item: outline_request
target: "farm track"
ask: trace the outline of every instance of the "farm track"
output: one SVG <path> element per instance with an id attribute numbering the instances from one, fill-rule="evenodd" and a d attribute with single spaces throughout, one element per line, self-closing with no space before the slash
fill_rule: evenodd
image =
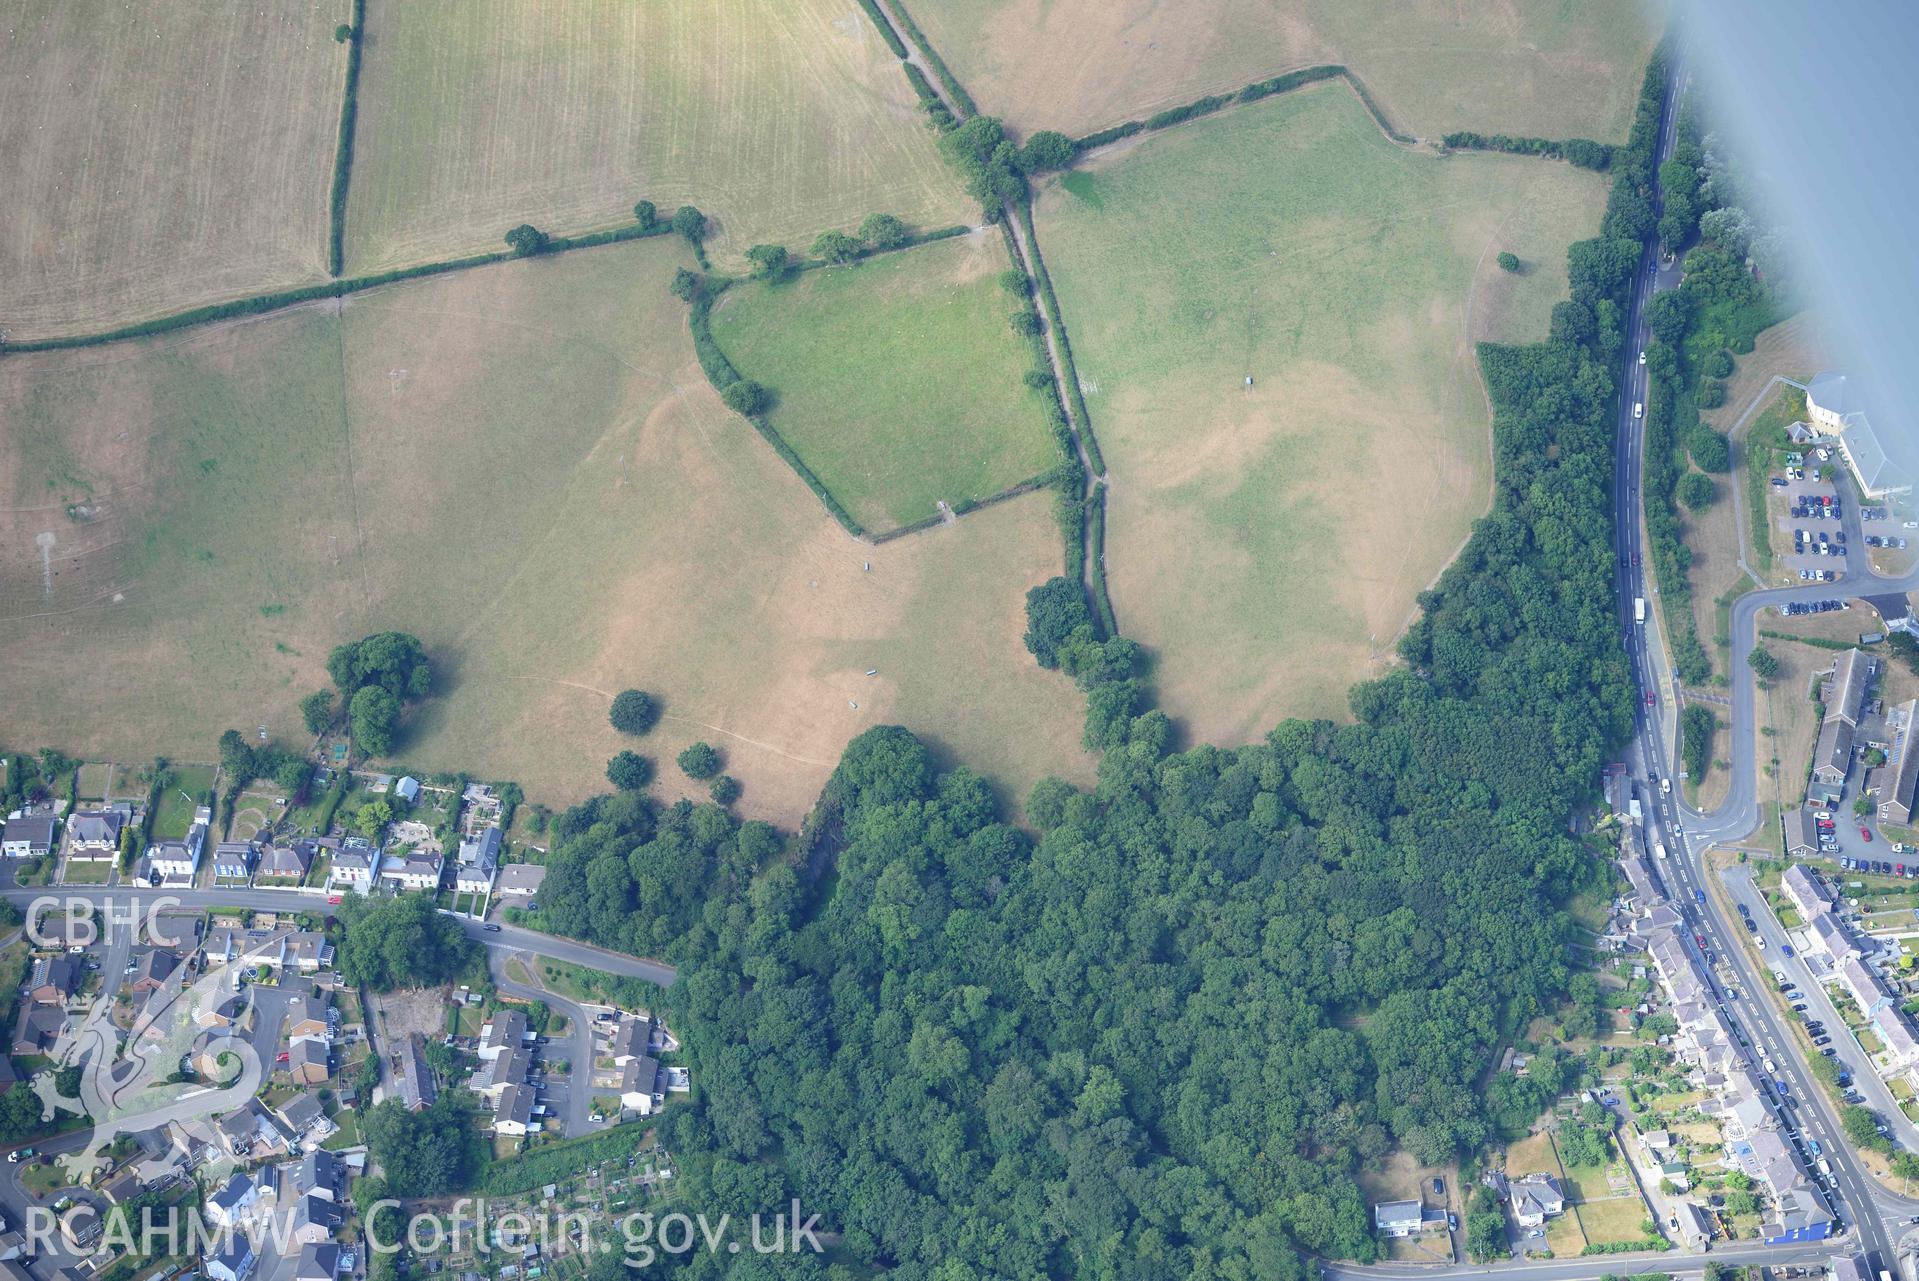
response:
<path id="1" fill-rule="evenodd" d="M 1070 372 L 1062 356 L 1057 335 L 1062 323 L 1057 315 L 1048 311 L 1044 318 L 1043 336 L 1050 366 L 1062 400 L 1074 449 L 1089 485 L 1082 497 L 1083 509 L 1088 512 L 1103 501 L 1110 482 L 1106 471 L 1095 466 L 1084 439 L 1091 426 L 1074 413 L 1074 399 L 1068 392 Z M 896 13 L 891 0 L 876 0 L 877 8 L 890 25 L 893 35 L 908 52 L 905 62 L 919 70 L 954 119 L 964 120 L 969 113 L 956 102 Z M 1009 205 L 1003 203 L 999 212 L 1011 231 L 1011 241 L 1021 271 L 1038 286 L 1037 247 L 1028 240 L 1026 224 Z M 1094 600 L 1092 574 L 1103 574 L 1103 546 L 1094 544 L 1091 522 L 1083 518 L 1080 523 L 1082 586 Z M 1040 291 L 1041 307 L 1045 308 L 1046 291 Z"/>

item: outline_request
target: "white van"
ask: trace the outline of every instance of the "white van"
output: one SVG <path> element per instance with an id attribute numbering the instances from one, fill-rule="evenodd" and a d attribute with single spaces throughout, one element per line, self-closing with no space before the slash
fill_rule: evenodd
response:
<path id="1" fill-rule="evenodd" d="M 1634 415 L 1635 419 L 1639 419 L 1643 417 L 1643 402 L 1635 402 L 1634 411 Z"/>

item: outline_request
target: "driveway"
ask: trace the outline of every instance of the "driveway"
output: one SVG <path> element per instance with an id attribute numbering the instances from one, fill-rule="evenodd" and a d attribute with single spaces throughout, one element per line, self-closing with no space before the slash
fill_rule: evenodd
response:
<path id="1" fill-rule="evenodd" d="M 594 1129 L 591 1117 L 593 1045 L 592 1016 L 588 1009 L 547 989 L 525 985 L 506 976 L 505 965 L 512 952 L 497 948 L 489 950 L 489 963 L 496 987 L 503 995 L 540 1002 L 568 1017 L 571 1028 L 564 1043 L 550 1041 L 543 1051 L 543 1067 L 548 1082 L 547 1099 L 560 1111 L 565 1137 L 574 1137 Z M 570 1062 L 570 1071 L 562 1087 L 551 1069 L 560 1049 Z"/>

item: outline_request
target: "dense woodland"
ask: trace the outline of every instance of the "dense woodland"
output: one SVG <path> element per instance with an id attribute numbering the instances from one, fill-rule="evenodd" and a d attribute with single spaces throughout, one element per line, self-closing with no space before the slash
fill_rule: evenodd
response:
<path id="1" fill-rule="evenodd" d="M 1290 721 L 1248 748 L 1178 747 L 1176 726 L 1151 706 L 1136 646 L 1100 636 L 1075 583 L 1047 584 L 1031 601 L 1028 647 L 1088 692 L 1087 743 L 1104 751 L 1094 791 L 1042 781 L 1024 810 L 1035 836 L 1007 822 L 984 779 L 942 767 L 906 729 L 875 728 L 851 744 L 797 843 L 710 806 L 657 809 L 633 792 L 599 799 L 560 817 L 541 912 L 545 924 L 624 951 L 672 958 L 682 970 L 663 1007 L 685 1038 L 698 1092 L 663 1115 L 662 1138 L 684 1164 L 686 1204 L 710 1212 L 768 1210 L 794 1197 L 843 1237 L 831 1261 L 690 1255 L 679 1266 L 698 1276 L 852 1275 L 876 1264 L 908 1277 L 1302 1278 L 1307 1254 L 1370 1259 L 1375 1248 L 1356 1173 L 1401 1146 L 1425 1162 L 1471 1153 L 1539 1102 L 1510 1076 L 1488 1074 L 1497 1051 L 1534 1012 L 1580 994 L 1568 963 L 1566 899 L 1605 874 L 1568 830 L 1610 753 L 1630 732 L 1633 695 L 1613 609 L 1610 480 L 1625 294 L 1653 219 L 1649 200 L 1663 61 L 1654 62 L 1629 143 L 1611 157 L 1617 182 L 1601 236 L 1571 249 L 1572 290 L 1544 344 L 1480 351 L 1495 409 L 1496 502 L 1401 644 L 1406 669 L 1352 691 L 1353 725 Z"/>

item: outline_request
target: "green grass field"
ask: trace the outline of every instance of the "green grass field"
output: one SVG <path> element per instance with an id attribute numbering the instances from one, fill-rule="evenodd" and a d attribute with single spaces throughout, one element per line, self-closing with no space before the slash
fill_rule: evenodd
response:
<path id="1" fill-rule="evenodd" d="M 712 315 L 712 334 L 741 373 L 773 389 L 779 398 L 769 420 L 817 476 L 862 524 L 877 532 L 937 515 L 937 502 L 977 501 L 1059 464 L 1038 394 L 1019 381 L 1032 358 L 1007 321 L 1017 304 L 994 277 L 1009 265 L 1000 238 L 982 233 L 878 257 L 849 268 L 818 269 L 778 285 L 750 284 L 724 294 Z"/>
<path id="2" fill-rule="evenodd" d="M 1478 302 L 1498 285 L 1501 336 L 1543 338 L 1545 313 L 1565 291 L 1564 244 L 1598 224 L 1604 180 L 1563 165 L 1479 154 L 1437 158 L 1388 143 L 1346 87 L 1333 83 L 1155 136 L 1047 185 L 1036 215 L 1096 431 L 1115 479 L 1108 514 L 1107 569 L 1120 627 L 1156 652 L 1159 702 L 1205 742 L 1250 742 L 1287 714 L 1344 716 L 1349 685 L 1386 667 L 1417 595 L 1454 554 L 1490 496 L 1489 416 L 1471 342 L 1482 330 Z M 1531 227 L 1519 252 L 1534 265 L 1527 275 L 1502 279 L 1494 260 L 1516 224 Z"/>
<path id="3" fill-rule="evenodd" d="M 784 241 L 799 251 L 827 227 L 850 227 L 877 210 L 933 227 L 959 221 L 975 211 L 942 161 L 897 62 L 857 6 L 844 0 L 746 0 L 691 6 L 672 0 L 583 0 L 558 7 L 532 0 L 371 0 L 348 231 L 348 267 L 359 270 L 497 247 L 508 228 L 527 221 L 553 232 L 629 223 L 635 200 L 651 199 L 666 213 L 691 202 L 716 219 L 713 252 L 733 265 L 753 243 Z"/>
<path id="4" fill-rule="evenodd" d="M 1497 0 L 1468 6 L 1441 0 L 1296 0 L 1280 8 L 1262 0 L 1192 0 L 1179 5 L 1143 0 L 922 0 L 907 6 L 982 109 L 1028 131 L 1051 127 L 1081 134 L 1310 64 L 1343 62 L 1359 75 L 1399 129 L 1425 138 L 1456 130 L 1623 141 L 1656 31 L 1655 17 L 1633 3 L 1579 5 L 1564 0 Z"/>
<path id="5" fill-rule="evenodd" d="M 1080 697 L 1069 682 L 1033 667 L 1020 642 L 1024 590 L 1059 570 L 1060 547 L 1045 494 L 1004 504 L 927 535 L 876 548 L 850 541 L 751 426 L 723 408 L 694 361 L 684 308 L 666 286 L 690 256 L 678 241 L 644 241 L 393 286 L 329 307 L 94 351 L 16 357 L 0 363 L 0 416 L 35 428 L 0 436 L 0 476 L 12 479 L 0 552 L 0 635 L 14 692 L 8 736 L 102 759 L 206 759 L 228 726 L 301 742 L 297 699 L 324 683 L 323 658 L 336 642 L 392 626 L 419 634 L 439 663 L 442 693 L 420 712 L 400 752 L 411 767 L 521 781 L 531 800 L 558 805 L 605 788 L 604 761 L 627 744 L 665 763 L 659 795 L 679 794 L 671 757 L 696 738 L 714 742 L 746 789 L 737 811 L 793 823 L 812 802 L 848 738 L 875 723 L 905 723 L 956 755 L 1000 762 L 996 775 L 1014 797 L 1049 769 L 1090 776 L 1079 739 Z M 621 741 L 604 719 L 611 694 L 633 684 L 660 696 L 666 716 L 647 739 Z M 34 535 L 58 534 L 44 559 Z"/>
<path id="6" fill-rule="evenodd" d="M 331 32 L 351 14 L 347 0 L 288 6 L 205 0 L 179 4 L 114 6 L 25 0 L 9 6 L 0 56 L 0 328 L 16 339 L 89 332 L 203 303 L 324 278 L 327 207 L 346 54 Z"/>

